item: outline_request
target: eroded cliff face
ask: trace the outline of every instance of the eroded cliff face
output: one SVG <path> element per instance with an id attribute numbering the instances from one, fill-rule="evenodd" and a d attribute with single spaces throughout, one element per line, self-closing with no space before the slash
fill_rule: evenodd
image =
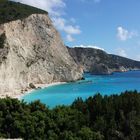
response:
<path id="1" fill-rule="evenodd" d="M 52 23 L 47 14 L 33 14 L 25 18 L 13 21 L 8 22 L 0 25 L 0 93 L 5 92 L 16 92 L 16 90 L 20 90 L 24 89 L 28 87 L 30 83 L 37 84 L 42 84 L 56 82 L 67 82 L 77 80 L 82 78 L 82 69 L 75 63 L 73 59 L 69 54 L 68 50 L 64 45 L 59 34 L 52 24 Z"/>
<path id="2" fill-rule="evenodd" d="M 126 58 L 114 55 L 108 54 L 104 51 L 92 48 L 68 48 L 70 55 L 74 58 L 75 62 L 83 68 L 85 72 L 90 72 L 94 74 L 112 74 L 114 72 L 122 72 L 132 70 L 139 70 L 140 68 L 140 62 L 136 61 Z"/>

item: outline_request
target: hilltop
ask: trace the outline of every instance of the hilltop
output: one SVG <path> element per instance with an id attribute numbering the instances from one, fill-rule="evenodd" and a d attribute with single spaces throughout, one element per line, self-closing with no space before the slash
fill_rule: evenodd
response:
<path id="1" fill-rule="evenodd" d="M 33 14 L 48 14 L 48 12 L 42 10 L 34 7 L 19 3 L 20 2 L 16 2 L 5 0 L 0 0 L 0 24 L 7 23 L 7 22 L 19 19 L 23 19 Z"/>

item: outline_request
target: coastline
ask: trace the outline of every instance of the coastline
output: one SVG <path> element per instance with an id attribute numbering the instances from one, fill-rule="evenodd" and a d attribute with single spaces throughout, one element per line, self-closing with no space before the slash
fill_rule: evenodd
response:
<path id="1" fill-rule="evenodd" d="M 49 88 L 47 87 L 58 85 L 65 84 L 68 82 L 52 82 L 54 83 L 46 84 L 35 84 L 33 85 L 37 88 L 30 88 L 28 87 L 22 90 L 16 90 L 13 92 L 1 92 L 4 94 L 0 94 L 0 98 L 4 98 L 8 97 L 12 98 L 19 99 L 19 100 L 24 96 L 31 93 L 36 90 L 40 89 Z M 120 71 L 114 71 L 112 74 L 114 73 L 123 73 L 131 71 L 140 71 L 139 69 L 130 69 L 132 70 Z M 111 74 L 107 74 L 107 75 L 111 75 Z M 97 75 L 99 74 L 94 74 Z M 102 75 L 101 73 L 100 75 Z"/>
<path id="2" fill-rule="evenodd" d="M 36 90 L 39 89 L 49 88 L 47 87 L 58 85 L 65 84 L 68 82 L 53 82 L 55 83 L 45 84 L 35 84 L 35 87 L 37 87 L 33 89 L 28 87 L 28 88 L 25 89 L 21 91 L 20 90 L 16 90 L 16 91 L 12 93 L 10 92 L 5 92 L 7 93 L 0 94 L 0 98 L 4 98 L 8 97 L 16 99 L 20 99 L 19 100 L 24 96 L 31 93 Z"/>

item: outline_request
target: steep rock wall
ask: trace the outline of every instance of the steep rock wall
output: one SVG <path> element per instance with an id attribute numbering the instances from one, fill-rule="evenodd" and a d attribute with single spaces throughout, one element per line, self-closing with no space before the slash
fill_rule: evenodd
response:
<path id="1" fill-rule="evenodd" d="M 42 84 L 56 82 L 65 82 L 74 81 L 82 78 L 82 71 L 69 54 L 68 50 L 64 45 L 59 34 L 52 24 L 51 20 L 47 14 L 32 14 L 25 18 L 8 22 L 0 25 L 0 92 L 16 92 L 16 90 L 20 90 L 24 89 L 28 87 L 30 83 L 37 84 Z"/>

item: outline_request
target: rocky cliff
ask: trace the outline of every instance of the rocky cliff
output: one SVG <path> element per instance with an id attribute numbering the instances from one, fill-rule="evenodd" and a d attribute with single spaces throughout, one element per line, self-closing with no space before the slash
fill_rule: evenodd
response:
<path id="1" fill-rule="evenodd" d="M 90 48 L 68 48 L 69 50 L 69 52 L 74 59 L 77 64 L 81 66 L 84 70 L 86 72 L 92 72 L 94 74 L 110 74 L 117 71 L 117 72 L 121 72 L 131 70 L 136 70 L 140 69 L 140 62 L 136 61 L 126 58 L 114 55 L 108 54 L 104 51 L 96 49 Z"/>
<path id="2" fill-rule="evenodd" d="M 59 34 L 52 24 L 47 12 L 25 5 L 18 3 L 13 2 L 9 2 L 5 0 L 1 0 L 0 3 L 0 93 L 5 92 L 15 92 L 27 88 L 31 84 L 42 84 L 56 82 L 65 82 L 77 80 L 82 78 L 82 71 L 69 54 L 68 50 L 64 45 Z"/>

